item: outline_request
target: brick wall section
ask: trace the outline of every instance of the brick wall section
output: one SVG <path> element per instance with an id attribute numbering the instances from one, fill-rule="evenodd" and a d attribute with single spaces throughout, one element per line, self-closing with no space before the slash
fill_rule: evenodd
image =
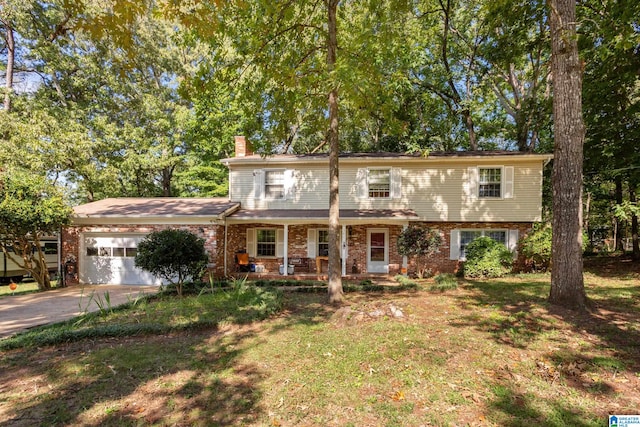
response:
<path id="1" fill-rule="evenodd" d="M 451 230 L 456 229 L 501 229 L 518 230 L 518 238 L 520 239 L 530 232 L 532 228 L 533 223 L 453 223 L 431 222 L 423 222 L 421 223 L 432 229 L 440 231 L 442 239 L 442 244 L 439 252 L 432 255 L 428 261 L 427 267 L 431 269 L 433 274 L 444 273 L 454 273 L 458 271 L 460 267 L 460 261 L 450 259 L 450 244 Z M 524 265 L 524 261 L 518 250 L 519 254 L 514 267 L 517 271 Z M 408 273 L 413 274 L 416 270 L 415 264 L 409 259 Z"/>
<path id="2" fill-rule="evenodd" d="M 119 233 L 123 234 L 132 233 L 148 233 L 171 228 L 187 230 L 199 237 L 205 239 L 205 249 L 209 256 L 209 263 L 207 269 L 207 273 L 215 277 L 224 277 L 223 249 L 224 241 L 224 226 L 220 225 L 204 225 L 184 225 L 177 227 L 174 225 L 112 225 L 90 226 L 73 226 L 64 228 L 62 232 L 62 252 L 61 257 L 63 263 L 70 259 L 78 261 L 81 258 L 79 253 L 81 233 L 110 233 L 115 234 Z M 78 279 L 77 274 L 73 276 L 67 276 L 67 284 L 78 283 Z"/>
<path id="3" fill-rule="evenodd" d="M 353 274 L 355 264 L 356 273 L 366 273 L 367 240 L 367 228 L 384 228 L 389 230 L 389 238 L 390 242 L 389 251 L 390 274 L 399 274 L 402 263 L 402 257 L 395 251 L 398 233 L 402 230 L 401 226 L 373 225 L 351 226 L 351 232 L 347 239 L 348 245 L 347 274 Z M 308 257 L 307 247 L 308 229 L 328 228 L 326 224 L 306 224 L 304 225 L 291 225 L 288 229 L 288 258 L 304 258 Z M 246 225 L 230 225 L 228 229 L 228 250 L 227 255 L 229 262 L 229 272 L 233 272 L 233 262 L 236 251 L 246 250 L 246 229 L 251 228 L 282 228 L 271 224 L 264 224 L 257 223 Z M 251 258 L 250 262 L 264 266 L 264 273 L 278 273 L 279 267 L 283 262 L 283 257 L 271 258 L 259 258 Z M 313 273 L 317 272 L 315 261 L 311 260 L 309 264 L 309 272 Z"/>
<path id="4" fill-rule="evenodd" d="M 389 230 L 389 275 L 399 274 L 402 267 L 402 257 L 397 252 L 397 238 L 403 226 L 370 224 L 348 226 L 348 256 L 346 262 L 347 275 L 367 273 L 367 229 L 374 228 Z M 428 262 L 428 266 L 434 274 L 442 272 L 456 272 L 460 266 L 458 260 L 450 260 L 450 235 L 452 229 L 518 229 L 520 239 L 531 231 L 532 223 L 458 223 L 424 222 L 426 226 L 440 231 L 443 241 L 439 252 L 431 256 Z M 101 226 L 68 227 L 63 230 L 62 241 L 62 259 L 64 263 L 70 255 L 79 260 L 80 233 L 147 233 L 177 227 L 168 225 L 107 225 Z M 224 225 L 190 225 L 178 227 L 189 231 L 205 239 L 205 246 L 210 258 L 208 273 L 217 278 L 224 276 Z M 228 225 L 227 274 L 234 273 L 234 255 L 241 250 L 246 250 L 246 229 L 251 228 L 279 228 L 271 224 L 253 224 Z M 288 254 L 289 258 L 307 258 L 307 235 L 310 228 L 327 228 L 326 224 L 289 225 L 289 241 Z M 273 258 L 252 258 L 251 262 L 263 266 L 265 273 L 277 273 L 283 261 L 282 256 Z M 416 270 L 414 262 L 410 258 L 407 272 L 412 275 Z M 316 273 L 316 265 L 313 259 L 309 261 L 309 272 Z M 523 259 L 519 257 L 516 264 L 516 269 L 523 265 Z M 70 277 L 69 283 L 74 283 L 74 278 Z"/>

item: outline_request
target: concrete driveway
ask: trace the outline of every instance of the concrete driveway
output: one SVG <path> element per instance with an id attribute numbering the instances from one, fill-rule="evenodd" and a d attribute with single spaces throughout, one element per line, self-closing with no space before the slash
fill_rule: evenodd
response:
<path id="1" fill-rule="evenodd" d="M 155 293 L 159 290 L 158 286 L 95 285 L 94 285 L 74 285 L 66 288 L 54 289 L 46 292 L 0 297 L 0 339 L 37 326 L 63 321 L 82 314 L 87 311 L 99 311 L 99 304 L 106 306 L 105 295 L 108 291 L 111 308 L 126 303 L 142 295 Z"/>

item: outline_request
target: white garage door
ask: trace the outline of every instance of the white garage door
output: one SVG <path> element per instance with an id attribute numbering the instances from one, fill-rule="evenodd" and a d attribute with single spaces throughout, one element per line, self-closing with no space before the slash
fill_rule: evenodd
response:
<path id="1" fill-rule="evenodd" d="M 108 234 L 84 234 L 82 241 L 83 245 L 80 249 L 81 256 L 80 265 L 80 278 L 81 283 L 96 284 L 150 285 L 162 285 L 162 280 L 141 269 L 135 267 L 134 259 L 137 252 L 138 243 L 144 238 L 144 234 L 124 234 L 120 235 Z"/>

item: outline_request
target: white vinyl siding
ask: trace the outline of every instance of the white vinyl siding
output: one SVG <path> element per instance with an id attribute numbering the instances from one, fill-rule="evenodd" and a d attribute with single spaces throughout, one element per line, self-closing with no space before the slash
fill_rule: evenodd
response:
<path id="1" fill-rule="evenodd" d="M 525 222 L 541 220 L 542 192 L 542 161 L 534 160 L 522 161 L 503 166 L 503 199 L 477 198 L 477 178 L 474 186 L 474 179 L 479 167 L 496 167 L 495 159 L 482 163 L 475 159 L 472 164 L 461 161 L 448 163 L 442 162 L 421 163 L 408 161 L 394 165 L 391 173 L 401 177 L 401 190 L 399 195 L 392 189 L 393 197 L 385 199 L 368 199 L 366 192 L 366 185 L 362 185 L 367 169 L 355 163 L 340 163 L 340 199 L 341 209 L 411 209 L 424 220 L 459 222 Z M 254 199 L 254 180 L 255 166 L 236 166 L 230 172 L 230 200 L 241 203 L 243 209 L 328 209 L 329 185 L 328 169 L 326 165 L 301 163 L 295 167 L 295 197 L 278 200 Z M 375 168 L 383 167 L 383 161 L 369 166 Z M 287 170 L 290 165 L 281 168 Z M 279 165 L 274 163 L 274 170 Z"/>

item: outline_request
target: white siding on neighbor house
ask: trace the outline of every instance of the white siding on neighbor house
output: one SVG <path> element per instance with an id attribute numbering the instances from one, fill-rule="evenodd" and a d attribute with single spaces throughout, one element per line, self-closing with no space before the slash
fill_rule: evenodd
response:
<path id="1" fill-rule="evenodd" d="M 341 209 L 413 209 L 421 219 L 432 221 L 495 222 L 528 222 L 541 220 L 542 178 L 542 160 L 518 161 L 493 157 L 488 159 L 470 159 L 466 162 L 394 162 L 392 171 L 391 198 L 368 199 L 366 192 L 366 170 L 368 166 L 379 168 L 391 165 L 380 162 L 365 166 L 361 163 L 340 163 L 340 197 Z M 254 197 L 254 176 L 262 172 L 255 166 L 234 165 L 230 173 L 231 200 L 241 203 L 244 209 L 328 209 L 329 190 L 328 167 L 324 164 L 286 164 L 281 169 L 292 170 L 290 179 L 295 183 L 290 196 L 284 199 L 270 200 Z M 478 198 L 478 167 L 499 167 L 502 171 L 502 193 L 500 198 Z M 278 168 L 272 162 L 268 168 Z"/>

